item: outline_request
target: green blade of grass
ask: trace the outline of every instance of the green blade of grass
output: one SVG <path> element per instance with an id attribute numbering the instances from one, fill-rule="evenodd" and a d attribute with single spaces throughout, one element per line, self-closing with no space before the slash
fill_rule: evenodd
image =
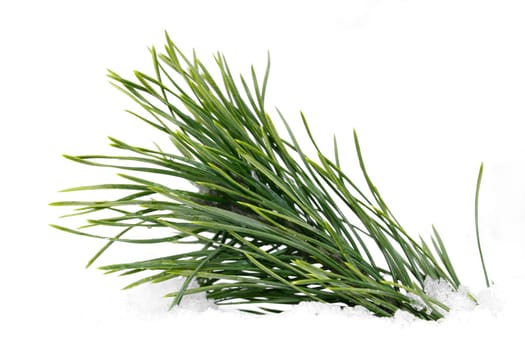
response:
<path id="1" fill-rule="evenodd" d="M 489 277 L 488 276 L 482 249 L 481 244 L 480 238 L 479 221 L 479 197 L 480 189 L 483 173 L 483 163 L 481 163 L 479 170 L 476 187 L 475 204 L 475 226 L 476 234 L 478 249 L 483 270 L 486 286 L 490 287 Z"/>

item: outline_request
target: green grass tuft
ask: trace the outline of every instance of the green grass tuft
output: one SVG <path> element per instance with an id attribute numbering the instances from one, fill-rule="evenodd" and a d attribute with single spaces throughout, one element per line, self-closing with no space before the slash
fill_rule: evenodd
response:
<path id="1" fill-rule="evenodd" d="M 174 153 L 136 146 L 110 137 L 111 146 L 127 155 L 65 156 L 70 160 L 89 165 L 119 169 L 122 182 L 72 188 L 65 191 L 122 191 L 122 196 L 110 201 L 78 201 L 56 202 L 51 205 L 76 207 L 75 215 L 96 214 L 82 230 L 53 225 L 58 229 L 74 234 L 108 240 L 89 262 L 88 267 L 114 243 L 155 244 L 168 242 L 180 244 L 192 243 L 184 253 L 147 260 L 103 266 L 101 270 L 125 274 L 150 273 L 127 287 L 184 277 L 185 281 L 181 288 L 169 295 L 176 306 L 187 294 L 203 292 L 218 304 L 254 304 L 248 311 L 257 313 L 276 312 L 275 305 L 314 301 L 362 306 L 379 316 L 392 316 L 397 310 L 405 310 L 420 318 L 433 320 L 441 318 L 448 307 L 427 296 L 424 291 L 425 278 L 444 279 L 456 290 L 460 283 L 444 244 L 436 229 L 429 245 L 423 240 L 416 242 L 395 218 L 368 174 L 357 134 L 353 135 L 360 168 L 366 184 L 365 188 L 360 188 L 341 169 L 337 144 L 334 137 L 334 158 L 327 156 L 318 147 L 303 115 L 304 128 L 316 152 L 316 160 L 305 154 L 283 116 L 279 115 L 287 130 L 287 138 L 280 136 L 264 105 L 271 60 L 261 80 L 252 67 L 249 79 L 235 79 L 223 54 L 216 54 L 215 59 L 219 73 L 215 78 L 194 54 L 186 57 L 167 35 L 164 54 L 152 49 L 153 75 L 136 71 L 134 79 L 129 80 L 110 70 L 108 75 L 112 83 L 142 107 L 143 113 L 130 112 L 136 117 L 158 130 L 171 142 Z M 195 191 L 172 188 L 174 178 L 187 180 L 195 185 Z M 153 238 L 144 228 L 169 228 L 171 235 Z M 104 236 L 88 233 L 92 227 L 104 227 L 113 234 Z M 125 237 L 130 231 L 144 233 L 141 239 Z M 414 295 L 426 304 L 425 310 L 415 306 Z M 480 172 L 476 194 L 476 223 L 480 179 Z"/>

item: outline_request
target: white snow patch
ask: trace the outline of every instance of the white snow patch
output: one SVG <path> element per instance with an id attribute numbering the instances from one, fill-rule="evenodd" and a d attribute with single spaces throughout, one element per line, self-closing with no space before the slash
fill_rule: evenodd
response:
<path id="1" fill-rule="evenodd" d="M 163 297 L 168 294 L 178 291 L 181 287 L 184 281 L 182 277 L 162 283 L 149 284 L 130 289 L 126 291 L 126 302 L 128 310 L 133 313 L 151 315 L 156 315 L 168 312 L 173 299 L 172 297 Z M 196 293 L 187 295 L 182 299 L 180 304 L 172 309 L 177 312 L 186 311 L 193 313 L 203 312 L 209 309 L 218 309 L 212 300 L 207 299 L 205 293 Z M 198 286 L 196 282 L 192 280 L 188 288 L 194 288 Z"/>
<path id="2" fill-rule="evenodd" d="M 204 293 L 186 296 L 179 307 L 174 308 L 176 313 L 193 314 L 197 316 L 205 314 L 228 315 L 248 319 L 259 319 L 263 318 L 280 319 L 291 319 L 295 320 L 307 318 L 328 318 L 333 317 L 356 321 L 364 321 L 386 323 L 402 327 L 416 323 L 427 323 L 431 324 L 436 322 L 421 320 L 407 311 L 401 310 L 397 311 L 393 317 L 378 317 L 362 306 L 349 307 L 342 304 L 329 304 L 311 301 L 305 301 L 293 306 L 279 314 L 270 314 L 262 316 L 246 313 L 233 309 L 217 307 L 212 301 L 207 300 Z M 456 291 L 444 280 L 435 280 L 427 278 L 424 283 L 424 291 L 429 296 L 449 307 L 449 312 L 443 312 L 445 317 L 437 322 L 445 323 L 451 320 L 476 318 L 479 314 L 485 317 L 496 317 L 502 310 L 502 303 L 495 288 L 487 288 L 474 295 L 466 288 L 462 286 Z M 424 309 L 426 305 L 419 296 L 412 296 Z M 476 303 L 469 295 L 475 298 Z"/>
<path id="3" fill-rule="evenodd" d="M 436 280 L 426 277 L 424 284 L 424 292 L 430 297 L 446 305 L 450 308 L 450 312 L 455 312 L 463 310 L 467 311 L 473 309 L 476 305 L 475 301 L 469 296 L 470 293 L 466 287 L 462 286 L 456 291 L 452 288 L 448 282 L 442 279 Z"/>
<path id="4" fill-rule="evenodd" d="M 450 312 L 444 312 L 445 317 L 437 322 L 445 322 L 449 319 L 465 317 L 471 317 L 473 314 L 484 313 L 495 316 L 501 311 L 501 304 L 493 288 L 483 290 L 476 295 L 472 295 L 477 301 L 477 305 L 468 294 L 473 294 L 468 289 L 462 286 L 456 291 L 444 280 L 435 280 L 427 278 L 424 284 L 424 290 L 427 295 L 446 305 L 450 308 Z M 319 316 L 321 317 L 329 315 L 348 318 L 356 320 L 367 320 L 397 324 L 401 326 L 405 326 L 415 322 L 433 323 L 430 321 L 424 321 L 418 318 L 406 311 L 400 310 L 391 318 L 382 318 L 375 316 L 362 306 L 350 307 L 333 304 L 327 304 L 316 302 L 303 302 L 294 306 L 289 310 L 277 315 L 270 317 L 296 317 Z M 419 296 L 413 296 L 415 301 L 419 303 L 422 309 L 427 307 Z"/>

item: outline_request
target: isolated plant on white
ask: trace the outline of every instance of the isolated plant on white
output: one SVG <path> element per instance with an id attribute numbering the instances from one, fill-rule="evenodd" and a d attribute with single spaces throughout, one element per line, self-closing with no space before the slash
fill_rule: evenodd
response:
<path id="1" fill-rule="evenodd" d="M 187 57 L 167 35 L 163 54 L 151 49 L 153 68 L 150 74 L 136 71 L 133 79 L 127 79 L 110 70 L 109 76 L 113 83 L 141 107 L 141 111 L 129 112 L 170 141 L 171 148 L 146 147 L 110 137 L 111 146 L 119 152 L 113 155 L 64 156 L 69 159 L 87 165 L 113 168 L 119 171 L 120 181 L 71 188 L 64 191 L 122 191 L 114 200 L 56 202 L 51 205 L 76 207 L 73 215 L 88 215 L 87 225 L 77 229 L 54 225 L 58 230 L 108 241 L 89 262 L 88 267 L 115 242 L 144 245 L 170 243 L 188 246 L 184 252 L 142 261 L 125 262 L 99 267 L 106 272 L 140 276 L 129 287 L 181 278 L 185 279 L 180 289 L 168 294 L 177 306 L 186 295 L 203 292 L 218 305 L 235 305 L 254 313 L 280 312 L 282 305 L 311 301 L 363 307 L 378 316 L 392 316 L 401 309 L 421 319 L 438 320 L 450 307 L 425 291 L 425 286 L 434 281 L 445 284 L 452 290 L 459 290 L 461 283 L 438 231 L 434 228 L 430 242 L 412 237 L 396 219 L 379 192 L 366 168 L 357 133 L 353 133 L 355 148 L 365 187 L 356 186 L 356 181 L 342 171 L 336 137 L 330 156 L 319 148 L 305 118 L 301 115 L 305 130 L 315 151 L 313 155 L 306 154 L 283 116 L 276 111 L 284 126 L 286 136 L 281 136 L 265 106 L 270 66 L 270 59 L 261 79 L 252 66 L 249 79 L 233 75 L 224 56 L 220 53 L 214 56 L 218 71 L 215 77 L 194 53 Z M 489 283 L 479 239 L 477 209 L 483 166 L 480 166 L 475 204 L 476 235 L 487 287 Z M 194 191 L 175 188 L 173 178 L 186 180 L 194 185 Z M 95 227 L 106 229 L 107 235 L 96 234 L 89 230 Z M 128 238 L 129 231 L 137 231 L 142 238 Z M 168 230 L 169 234 L 159 237 L 151 232 Z"/>

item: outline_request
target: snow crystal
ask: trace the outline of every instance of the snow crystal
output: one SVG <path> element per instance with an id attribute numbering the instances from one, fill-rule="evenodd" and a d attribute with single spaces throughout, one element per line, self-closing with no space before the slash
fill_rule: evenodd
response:
<path id="1" fill-rule="evenodd" d="M 426 308 L 427 308 L 427 306 L 423 299 L 420 296 L 410 292 L 406 294 L 412 301 L 412 306 L 418 311 L 420 311 Z"/>
<path id="2" fill-rule="evenodd" d="M 469 298 L 470 293 L 466 287 L 460 286 L 456 292 L 447 281 L 443 279 L 435 280 L 427 277 L 424 282 L 424 292 L 430 297 L 446 305 L 450 308 L 450 312 L 453 312 L 463 310 L 472 310 L 476 305 L 475 301 L 470 296 Z"/>
<path id="3" fill-rule="evenodd" d="M 260 180 L 256 171 L 252 169 L 250 172 L 251 175 L 253 179 L 257 180 L 255 181 L 260 181 Z"/>

